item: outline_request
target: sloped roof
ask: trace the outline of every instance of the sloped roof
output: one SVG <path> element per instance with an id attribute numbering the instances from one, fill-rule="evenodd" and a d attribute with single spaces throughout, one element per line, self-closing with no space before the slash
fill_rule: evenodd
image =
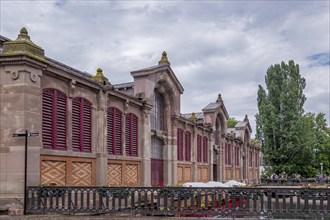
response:
<path id="1" fill-rule="evenodd" d="M 113 85 L 115 89 L 122 89 L 133 88 L 134 86 L 134 82 L 129 82 L 125 83 L 115 84 Z"/>
<path id="2" fill-rule="evenodd" d="M 131 71 L 131 75 L 134 77 L 140 77 L 138 76 L 148 75 L 161 71 L 168 71 L 169 75 L 169 76 L 176 86 L 181 95 L 182 94 L 183 94 L 184 89 L 180 82 L 171 68 L 169 64 L 160 63 L 159 65 L 155 66 L 153 66 L 138 70 L 134 71 Z"/>
<path id="3" fill-rule="evenodd" d="M 243 120 L 245 121 L 238 121 L 238 122 L 235 126 L 235 128 L 245 128 L 243 127 L 248 126 L 248 128 L 250 132 L 251 133 L 252 133 L 252 129 L 249 122 L 247 118 L 245 119 Z"/>
<path id="4" fill-rule="evenodd" d="M 211 103 L 210 103 L 202 109 L 204 111 L 217 109 L 217 108 L 221 107 L 222 103 L 217 102 L 213 102 Z"/>
<path id="5" fill-rule="evenodd" d="M 204 113 L 202 112 L 199 112 L 195 113 L 195 114 L 197 121 L 195 122 L 200 123 L 204 123 Z M 192 115 L 192 113 L 184 113 L 186 114 L 181 114 L 181 116 L 187 119 L 191 119 Z"/>

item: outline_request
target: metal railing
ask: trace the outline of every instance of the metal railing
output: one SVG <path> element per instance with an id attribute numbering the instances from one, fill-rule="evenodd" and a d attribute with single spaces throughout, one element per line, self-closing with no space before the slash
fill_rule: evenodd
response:
<path id="1" fill-rule="evenodd" d="M 260 184 L 260 185 L 275 186 L 283 185 L 284 186 L 297 186 L 301 184 L 304 185 L 309 185 L 307 184 L 313 185 L 317 184 L 318 185 L 325 185 L 330 184 L 330 182 L 328 179 L 318 180 L 312 180 L 305 178 L 298 179 L 290 178 L 280 178 L 276 179 L 269 178 L 267 179 L 263 179 Z"/>
<path id="2" fill-rule="evenodd" d="M 134 216 L 138 214 L 143 215 L 150 215 L 204 217 L 236 217 L 263 216 L 269 218 L 279 217 L 282 218 L 315 218 L 330 217 L 330 188 L 324 188 L 320 189 L 312 188 L 207 188 L 185 187 L 129 187 L 125 188 L 121 187 L 27 187 L 27 210 L 28 214 L 45 213 L 80 214 L 121 214 L 125 213 Z"/>

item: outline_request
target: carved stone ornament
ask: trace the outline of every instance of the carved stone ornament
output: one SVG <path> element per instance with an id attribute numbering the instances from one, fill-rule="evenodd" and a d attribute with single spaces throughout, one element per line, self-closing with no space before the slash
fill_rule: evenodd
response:
<path id="1" fill-rule="evenodd" d="M 19 75 L 19 73 L 17 72 L 6 71 L 6 73 L 11 75 L 11 79 L 15 80 L 18 79 Z"/>
<path id="2" fill-rule="evenodd" d="M 37 81 L 37 77 L 38 77 L 36 73 L 30 73 L 30 78 L 32 82 L 36 82 Z"/>
<path id="3" fill-rule="evenodd" d="M 124 114 L 126 114 L 129 107 L 129 102 L 130 101 L 126 100 L 124 106 Z"/>
<path id="4" fill-rule="evenodd" d="M 73 97 L 75 88 L 76 88 L 76 81 L 75 80 L 71 80 L 69 83 L 69 96 L 72 97 Z"/>

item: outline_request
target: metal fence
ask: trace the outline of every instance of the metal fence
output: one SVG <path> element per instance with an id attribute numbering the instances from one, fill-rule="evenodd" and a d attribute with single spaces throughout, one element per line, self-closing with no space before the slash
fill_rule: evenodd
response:
<path id="1" fill-rule="evenodd" d="M 273 186 L 277 186 L 281 185 L 286 186 L 290 186 L 309 185 L 323 185 L 330 184 L 330 180 L 328 179 L 317 180 L 313 178 L 309 179 L 306 178 L 296 179 L 289 178 L 285 179 L 281 178 L 277 179 L 267 178 L 269 179 L 262 179 L 262 180 L 260 185 Z"/>
<path id="2" fill-rule="evenodd" d="M 210 217 L 238 217 L 263 216 L 269 218 L 315 218 L 330 217 L 330 188 L 214 188 L 178 187 L 130 187 L 126 188 L 120 187 L 27 187 L 27 193 L 28 197 L 27 202 L 27 214 L 43 213 L 82 214 L 106 214 L 125 213 L 133 216 L 140 215 L 154 216 L 158 215 L 167 216 Z"/>

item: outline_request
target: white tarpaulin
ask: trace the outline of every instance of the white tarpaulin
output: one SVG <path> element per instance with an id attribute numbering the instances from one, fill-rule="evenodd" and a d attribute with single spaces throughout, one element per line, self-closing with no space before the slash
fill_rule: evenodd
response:
<path id="1" fill-rule="evenodd" d="M 227 187 L 228 189 L 229 186 L 221 182 L 210 181 L 206 183 L 207 185 L 211 187 L 215 187 L 226 188 Z"/>
<path id="2" fill-rule="evenodd" d="M 225 183 L 224 184 L 230 187 L 239 186 L 247 186 L 245 185 L 247 184 L 243 183 L 233 180 L 231 180 Z"/>
<path id="3" fill-rule="evenodd" d="M 211 187 L 205 183 L 201 182 L 187 182 L 182 185 L 185 187 Z"/>

